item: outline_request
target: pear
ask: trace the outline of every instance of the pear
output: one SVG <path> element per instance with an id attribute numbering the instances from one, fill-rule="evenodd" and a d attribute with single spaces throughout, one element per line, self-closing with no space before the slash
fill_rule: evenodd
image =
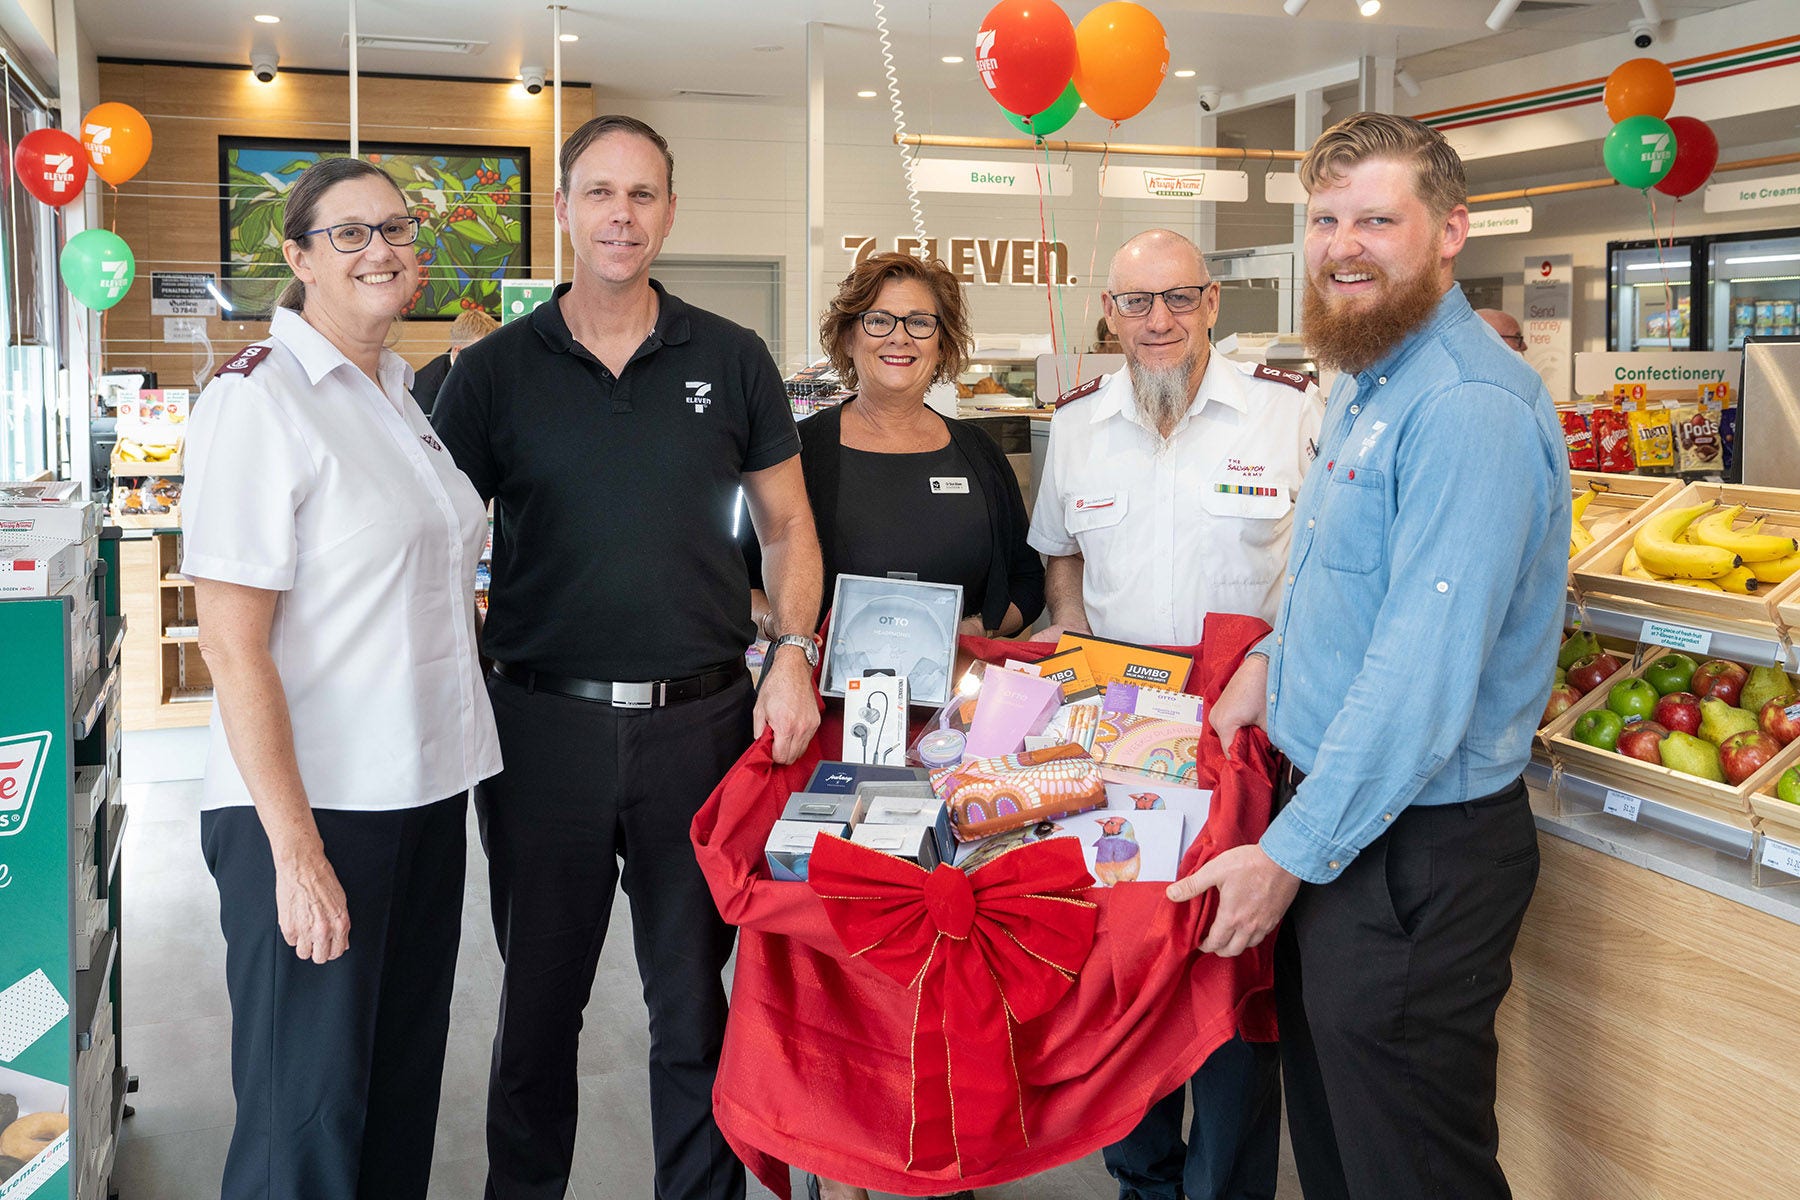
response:
<path id="1" fill-rule="evenodd" d="M 1701 701 L 1700 737 L 1716 746 L 1734 734 L 1759 729 L 1758 715 L 1745 709 L 1734 707 L 1715 697 L 1709 697 Z"/>
<path id="2" fill-rule="evenodd" d="M 1600 652 L 1602 648 L 1596 635 L 1589 631 L 1576 631 L 1562 644 L 1557 657 L 1557 667 L 1566 669 L 1579 659 Z"/>
<path id="3" fill-rule="evenodd" d="M 1669 734 L 1661 743 L 1662 765 L 1677 771 L 1700 778 L 1723 783 L 1724 777 L 1717 748 L 1705 740 L 1677 731 Z"/>
<path id="4" fill-rule="evenodd" d="M 1784 695 L 1795 690 L 1792 680 L 1781 668 L 1774 666 L 1758 666 L 1752 668 L 1739 696 L 1739 706 L 1754 713 L 1759 713 L 1768 700 Z"/>

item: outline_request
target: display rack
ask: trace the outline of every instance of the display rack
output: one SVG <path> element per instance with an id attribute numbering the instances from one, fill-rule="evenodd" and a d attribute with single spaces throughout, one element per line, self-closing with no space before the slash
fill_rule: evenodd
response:
<path id="1" fill-rule="evenodd" d="M 210 721 L 213 684 L 198 647 L 196 605 L 193 583 L 179 574 L 182 545 L 180 530 L 167 530 L 148 534 L 136 533 L 122 543 L 122 608 L 131 620 L 124 658 L 131 665 L 124 682 L 125 728 L 135 730 L 202 726 Z"/>
<path id="2" fill-rule="evenodd" d="M 1564 625 L 1645 645 L 1659 644 L 1704 656 L 1714 656 L 1759 664 L 1779 664 L 1791 672 L 1800 672 L 1800 655 L 1783 627 L 1730 621 L 1703 613 L 1654 605 L 1621 597 L 1584 596 L 1568 605 Z M 1669 631 L 1685 630 L 1696 636 L 1686 641 Z M 1648 625 L 1659 627 L 1651 632 Z"/>
<path id="3" fill-rule="evenodd" d="M 12 1054 L 0 1067 L 0 1090 L 19 1097 L 23 1112 L 62 1112 L 69 1129 L 21 1167 L 8 1183 L 37 1200 L 99 1200 L 113 1194 L 110 1181 L 127 1096 L 137 1085 L 124 1066 L 122 1041 L 123 899 L 121 892 L 125 807 L 121 800 L 121 672 L 125 624 L 117 599 L 118 541 L 108 536 L 99 542 L 102 621 L 98 666 L 84 677 L 70 629 L 79 601 L 70 595 L 0 601 L 0 644 L 8 648 L 9 685 L 0 694 L 0 793 L 6 818 L 0 825 L 0 911 L 9 935 L 0 941 L 0 987 L 18 986 L 31 999 L 12 1002 L 0 1016 Z"/>

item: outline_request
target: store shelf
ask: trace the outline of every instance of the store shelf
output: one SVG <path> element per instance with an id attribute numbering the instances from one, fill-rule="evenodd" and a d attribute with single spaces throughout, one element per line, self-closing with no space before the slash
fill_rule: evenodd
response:
<path id="1" fill-rule="evenodd" d="M 88 737 L 101 717 L 110 699 L 117 701 L 120 672 L 116 657 L 89 677 L 77 700 L 73 716 L 74 736 L 78 740 Z"/>
<path id="2" fill-rule="evenodd" d="M 117 662 L 124 642 L 126 621 L 123 615 L 102 617 L 102 668 L 109 668 Z"/>
<path id="3" fill-rule="evenodd" d="M 105 930 L 101 945 L 91 960 L 92 967 L 76 972 L 76 986 L 75 1027 L 78 1050 L 86 1051 L 92 1043 L 92 1024 L 102 997 L 106 994 L 114 961 L 118 947 L 118 929 Z"/>
<path id="4" fill-rule="evenodd" d="M 1759 632 L 1757 628 L 1695 612 L 1675 610 L 1616 597 L 1589 597 L 1568 605 L 1564 624 L 1642 644 L 1647 621 L 1666 627 L 1696 630 L 1708 635 L 1706 650 L 1694 652 L 1705 657 L 1719 657 L 1754 664 L 1782 664 L 1789 672 L 1800 672 L 1800 654 L 1788 639 Z"/>
<path id="5" fill-rule="evenodd" d="M 194 587 L 192 579 L 165 577 L 159 581 L 159 587 L 164 589 L 181 588 L 190 588 Z"/>
<path id="6" fill-rule="evenodd" d="M 104 859 L 104 868 L 101 873 L 99 883 L 100 893 L 103 898 L 110 897 L 110 886 L 118 868 L 122 846 L 122 834 L 128 820 L 128 807 L 110 803 L 107 809 L 107 837 Z"/>
<path id="7" fill-rule="evenodd" d="M 1756 835 L 1752 832 L 1633 791 L 1630 786 L 1618 786 L 1615 782 L 1594 779 L 1577 770 L 1563 768 L 1556 776 L 1554 791 L 1564 817 L 1600 816 L 1609 821 L 1627 821 L 1701 846 L 1741 861 L 1750 861 Z M 1636 814 L 1630 817 L 1607 813 L 1609 800 L 1617 804 L 1622 798 Z"/>

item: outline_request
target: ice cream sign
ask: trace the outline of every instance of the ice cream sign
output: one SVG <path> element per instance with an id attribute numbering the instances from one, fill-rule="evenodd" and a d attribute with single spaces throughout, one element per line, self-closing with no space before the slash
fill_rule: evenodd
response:
<path id="1" fill-rule="evenodd" d="M 52 736 L 48 731 L 0 738 L 0 837 L 19 833 L 25 826 L 41 775 L 46 752 Z"/>

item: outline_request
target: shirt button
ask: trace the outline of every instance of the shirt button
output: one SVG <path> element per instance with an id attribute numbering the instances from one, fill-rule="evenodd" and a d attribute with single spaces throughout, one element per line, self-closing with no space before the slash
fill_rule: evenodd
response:
<path id="1" fill-rule="evenodd" d="M 1448 590 L 1448 584 L 1444 581 L 1438 581 L 1436 585 L 1436 590 L 1440 593 L 1446 593 Z"/>
<path id="2" fill-rule="evenodd" d="M 1276 694 L 1272 692 L 1268 696 L 1269 702 L 1272 704 L 1276 701 Z"/>
<path id="3" fill-rule="evenodd" d="M 1283 644 L 1283 639 L 1282 635 L 1277 635 L 1277 645 L 1279 646 Z"/>
<path id="4" fill-rule="evenodd" d="M 1328 869 L 1335 871 L 1340 869 L 1340 862 L 1336 860 L 1328 862 Z"/>
<path id="5" fill-rule="evenodd" d="M 1388 379 L 1385 375 L 1378 377 L 1377 383 L 1381 385 L 1385 385 L 1388 381 Z"/>
<path id="6" fill-rule="evenodd" d="M 1290 575 L 1288 575 L 1286 580 L 1287 584 L 1291 585 L 1294 581 L 1294 577 L 1291 573 Z"/>
<path id="7" fill-rule="evenodd" d="M 1307 528 L 1310 529 L 1314 527 L 1315 523 L 1315 519 L 1309 519 L 1307 522 Z"/>
<path id="8" fill-rule="evenodd" d="M 1393 813 L 1384 813 L 1382 819 L 1385 822 L 1390 822 L 1393 818 Z"/>
<path id="9" fill-rule="evenodd" d="M 1354 404 L 1350 407 L 1350 412 L 1354 415 L 1360 413 L 1360 405 Z"/>

